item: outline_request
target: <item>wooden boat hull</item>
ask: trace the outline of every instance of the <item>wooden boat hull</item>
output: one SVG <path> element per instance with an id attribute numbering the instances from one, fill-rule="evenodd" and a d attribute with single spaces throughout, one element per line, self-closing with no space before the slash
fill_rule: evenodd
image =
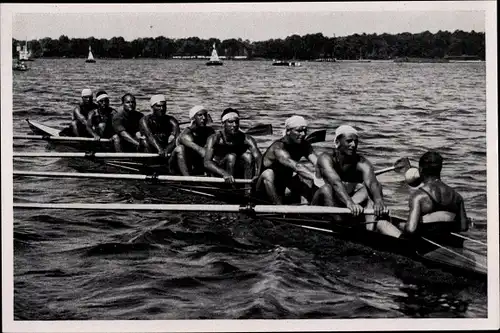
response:
<path id="1" fill-rule="evenodd" d="M 342 224 L 334 223 L 329 216 L 307 215 L 282 215 L 258 217 L 273 222 L 290 224 L 302 228 L 330 234 L 335 238 L 358 243 L 380 250 L 403 254 L 431 265 L 435 265 L 461 274 L 484 277 L 487 273 L 486 257 L 466 249 L 463 246 L 463 240 L 450 234 L 435 236 L 426 236 L 426 240 L 419 238 L 412 240 L 392 237 L 375 232 L 367 230 L 365 225 L 347 222 Z M 208 197 L 231 204 L 269 204 L 258 198 L 244 196 L 241 190 L 237 191 L 225 184 L 217 186 L 213 184 L 190 184 L 170 183 L 167 185 L 184 192 Z M 165 168 L 163 164 L 157 160 L 146 163 L 132 160 L 106 161 L 96 159 L 89 162 L 102 167 L 115 167 L 123 172 L 128 172 L 146 174 L 161 173 Z M 27 120 L 30 127 L 35 134 L 59 136 L 59 131 L 33 121 Z M 55 149 L 70 149 L 82 151 L 82 148 L 89 148 L 88 144 L 68 143 L 55 143 Z M 110 147 L 98 142 L 93 143 L 92 149 L 103 149 L 93 151 L 109 151 Z M 405 221 L 400 218 L 392 217 L 392 223 L 398 224 Z M 430 242 L 446 246 L 445 249 L 435 245 Z M 161 185 L 157 193 L 161 195 Z M 450 249 L 459 255 L 451 254 Z M 81 164 L 79 168 L 85 168 Z M 80 162 L 86 159 L 79 159 Z"/>

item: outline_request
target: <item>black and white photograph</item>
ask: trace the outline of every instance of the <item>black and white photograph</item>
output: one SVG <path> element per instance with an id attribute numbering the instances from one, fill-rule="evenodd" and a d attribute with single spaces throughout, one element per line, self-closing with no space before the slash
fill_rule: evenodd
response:
<path id="1" fill-rule="evenodd" d="M 499 329 L 499 224 L 498 193 L 497 4 L 493 1 L 392 2 L 157 3 L 95 4 L 1 4 L 2 248 L 2 327 L 4 332 L 215 332 Z"/>

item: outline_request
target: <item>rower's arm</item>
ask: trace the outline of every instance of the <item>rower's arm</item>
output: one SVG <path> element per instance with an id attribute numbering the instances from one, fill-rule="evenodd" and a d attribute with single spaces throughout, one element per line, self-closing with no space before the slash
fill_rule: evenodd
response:
<path id="1" fill-rule="evenodd" d="M 407 234 L 413 234 L 417 229 L 418 224 L 421 218 L 420 198 L 418 193 L 415 193 L 410 197 L 409 202 L 409 213 L 407 221 L 404 227 L 404 232 Z"/>
<path id="2" fill-rule="evenodd" d="M 470 223 L 468 218 L 466 214 L 465 206 L 463 198 L 458 194 L 459 198 L 459 212 L 458 216 L 460 220 L 459 219 L 460 224 L 459 224 L 461 233 L 462 232 L 466 231 L 469 229 L 469 225 Z"/>
<path id="3" fill-rule="evenodd" d="M 204 165 L 205 169 L 211 173 L 215 174 L 222 177 L 226 177 L 230 176 L 228 172 L 227 172 L 223 169 L 219 167 L 213 162 L 214 148 L 215 145 L 218 139 L 218 135 L 217 133 L 212 135 L 207 139 L 207 142 L 205 148 Z"/>
<path id="4" fill-rule="evenodd" d="M 175 118 L 171 117 L 170 120 L 170 122 L 172 130 L 173 140 L 169 142 L 166 148 L 165 147 L 166 152 L 170 154 L 175 148 L 176 144 L 176 141 L 180 133 L 180 127 L 178 122 Z"/>
<path id="5" fill-rule="evenodd" d="M 137 147 L 139 147 L 139 142 L 130 136 L 126 130 L 122 123 L 122 119 L 117 115 L 118 116 L 113 116 L 112 122 L 112 126 L 116 134 L 118 134 L 121 138 Z"/>
<path id="6" fill-rule="evenodd" d="M 325 181 L 327 183 L 332 186 L 333 190 L 339 198 L 346 206 L 354 204 L 345 187 L 340 177 L 333 167 L 333 163 L 331 158 L 327 154 L 323 154 L 318 157 L 317 166 L 321 176 Z"/>
<path id="7" fill-rule="evenodd" d="M 249 147 L 251 153 L 254 159 L 254 175 L 256 176 L 260 176 L 260 170 L 262 162 L 262 154 L 254 138 L 249 135 L 244 135 L 246 136 L 246 140 Z"/>
<path id="8" fill-rule="evenodd" d="M 156 151 L 158 153 L 162 152 L 163 150 L 154 136 L 146 122 L 145 117 L 142 117 L 139 122 L 139 128 L 141 133 L 145 136 L 147 141 Z M 129 134 L 126 132 L 125 132 L 125 133 Z"/>
<path id="9" fill-rule="evenodd" d="M 306 179 L 314 180 L 314 173 L 310 170 L 303 164 L 296 161 L 291 158 L 289 153 L 285 149 L 277 148 L 274 152 L 275 157 L 280 164 L 292 170 L 302 177 Z"/>
<path id="10" fill-rule="evenodd" d="M 198 145 L 194 142 L 194 139 L 190 131 L 185 131 L 179 135 L 179 143 L 188 148 L 194 151 L 203 158 L 205 155 L 205 148 Z"/>
<path id="11" fill-rule="evenodd" d="M 96 137 L 98 136 L 92 128 L 91 124 L 87 120 L 91 118 L 90 117 L 88 118 L 81 114 L 80 110 L 81 109 L 77 106 L 74 111 L 74 118 L 82 124 L 84 124 L 87 131 L 91 136 Z"/>
<path id="12" fill-rule="evenodd" d="M 367 159 L 358 163 L 358 167 L 362 173 L 364 182 L 374 203 L 379 203 L 383 202 L 382 187 L 376 177 L 373 166 L 371 164 Z"/>

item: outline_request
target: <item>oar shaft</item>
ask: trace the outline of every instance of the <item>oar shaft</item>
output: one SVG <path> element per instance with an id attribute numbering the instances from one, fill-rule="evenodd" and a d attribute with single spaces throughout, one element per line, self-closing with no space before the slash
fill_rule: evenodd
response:
<path id="1" fill-rule="evenodd" d="M 189 204 L 123 204 L 119 203 L 105 204 L 65 203 L 14 203 L 13 208 L 42 209 L 59 209 L 92 210 L 131 210 L 170 211 L 181 211 L 198 212 L 198 211 L 246 213 L 270 213 L 293 214 L 350 214 L 350 210 L 346 208 L 316 206 L 264 205 L 248 206 L 232 205 L 211 205 Z M 366 210 L 364 214 L 373 214 L 373 210 Z"/>
<path id="2" fill-rule="evenodd" d="M 131 174 L 117 174 L 95 173 L 77 173 L 55 172 L 47 172 L 25 171 L 14 170 L 12 175 L 23 176 L 50 177 L 73 178 L 83 178 L 106 179 L 140 180 L 148 180 L 148 179 L 167 182 L 195 182 L 218 183 L 223 183 L 225 182 L 223 178 L 215 177 L 191 176 L 160 175 L 154 176 Z M 251 179 L 235 179 L 235 183 L 240 184 L 251 184 Z"/>
<path id="3" fill-rule="evenodd" d="M 111 140 L 109 139 L 104 138 L 98 139 L 83 137 L 75 137 L 55 136 L 33 135 L 13 135 L 14 140 L 15 139 L 27 139 L 38 140 L 59 141 L 80 142 L 111 142 Z"/>
<path id="4" fill-rule="evenodd" d="M 97 153 L 91 152 L 87 153 L 81 152 L 14 152 L 12 157 L 35 157 L 58 158 L 121 158 L 152 158 L 159 157 L 159 154 L 153 153 Z"/>
<path id="5" fill-rule="evenodd" d="M 375 175 L 379 175 L 390 171 L 392 171 L 396 168 L 393 166 L 391 167 L 390 167 L 378 170 L 375 171 Z"/>

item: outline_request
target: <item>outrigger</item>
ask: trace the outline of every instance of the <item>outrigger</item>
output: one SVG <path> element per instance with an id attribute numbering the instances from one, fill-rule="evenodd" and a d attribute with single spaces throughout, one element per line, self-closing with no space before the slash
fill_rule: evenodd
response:
<path id="1" fill-rule="evenodd" d="M 43 172 L 14 170 L 14 176 L 33 177 L 53 177 L 137 180 L 151 181 L 155 183 L 167 183 L 170 187 L 187 192 L 212 198 L 227 203 L 219 205 L 165 204 L 88 204 L 14 203 L 14 208 L 23 209 L 39 209 L 43 208 L 62 209 L 188 211 L 208 211 L 241 213 L 276 223 L 280 223 L 328 234 L 338 239 L 360 243 L 376 249 L 402 254 L 428 264 L 463 274 L 483 277 L 487 276 L 487 265 L 485 256 L 463 246 L 465 240 L 487 245 L 481 242 L 457 233 L 442 234 L 435 237 L 428 236 L 411 239 L 395 238 L 367 230 L 363 224 L 352 225 L 335 223 L 330 218 L 331 214 L 350 214 L 349 209 L 334 207 L 312 206 L 271 205 L 255 197 L 244 196 L 242 192 L 229 188 L 220 177 L 191 177 L 167 175 L 158 175 L 154 170 L 156 154 L 133 153 L 113 153 L 106 139 L 97 140 L 89 138 L 62 137 L 59 130 L 28 120 L 28 124 L 35 135 L 14 135 L 18 139 L 36 139 L 50 141 L 54 148 L 67 152 L 14 152 L 13 157 L 69 157 L 79 160 L 85 160 L 105 166 L 113 166 L 128 174 Z M 390 167 L 376 171 L 377 175 L 392 171 L 403 173 L 411 166 L 408 158 L 400 158 Z M 324 141 L 326 132 L 317 131 L 310 134 L 308 139 L 312 142 Z M 390 216 L 391 222 L 397 224 L 405 221 L 402 217 Z M 238 179 L 236 183 L 243 186 L 250 186 L 250 180 Z M 263 124 L 249 130 L 258 133 L 263 133 Z M 365 210 L 364 214 L 373 214 L 373 211 Z"/>

